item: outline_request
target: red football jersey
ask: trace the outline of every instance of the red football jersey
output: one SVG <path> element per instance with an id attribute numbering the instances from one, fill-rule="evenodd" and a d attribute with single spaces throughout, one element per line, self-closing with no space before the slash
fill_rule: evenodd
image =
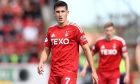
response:
<path id="1" fill-rule="evenodd" d="M 127 52 L 127 49 L 126 44 L 123 38 L 116 36 L 115 36 L 110 40 L 108 40 L 104 37 L 99 38 L 95 44 L 92 48 L 92 50 L 95 54 L 96 53 L 98 52 L 99 56 L 99 62 L 98 71 L 108 71 L 118 69 L 119 71 L 119 67 L 122 56 L 123 53 Z"/>
<path id="2" fill-rule="evenodd" d="M 55 73 L 56 74 L 60 75 L 68 71 L 75 72 L 77 73 L 79 58 L 79 44 L 82 45 L 86 44 L 87 42 L 87 40 L 86 40 L 84 32 L 75 24 L 71 23 L 68 23 L 66 26 L 62 27 L 61 27 L 57 25 L 52 26 L 48 28 L 48 30 L 45 41 L 45 47 L 47 47 L 51 48 L 52 53 L 51 62 L 51 72 Z"/>

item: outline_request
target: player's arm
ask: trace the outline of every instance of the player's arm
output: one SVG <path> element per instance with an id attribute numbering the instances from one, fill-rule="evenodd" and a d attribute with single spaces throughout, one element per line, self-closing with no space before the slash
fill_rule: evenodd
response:
<path id="1" fill-rule="evenodd" d="M 93 60 L 91 52 L 89 47 L 88 44 L 84 44 L 83 46 L 82 44 L 82 48 L 84 52 L 88 63 L 86 65 L 85 63 L 85 67 L 86 69 L 88 65 L 89 63 L 89 65 L 91 68 L 92 72 L 92 76 L 93 78 L 96 82 L 97 84 L 98 82 L 98 77 L 94 66 L 93 65 Z"/>
<path id="2" fill-rule="evenodd" d="M 38 73 L 41 74 L 44 72 L 44 65 L 47 60 L 50 53 L 50 48 L 46 47 L 47 48 L 44 48 L 40 56 L 40 60 L 38 66 Z"/>
<path id="3" fill-rule="evenodd" d="M 47 48 L 44 48 L 40 56 L 40 60 L 39 63 L 43 63 L 44 64 L 47 60 L 50 53 L 50 48 L 46 47 Z"/>
<path id="4" fill-rule="evenodd" d="M 129 82 L 129 74 L 130 68 L 129 59 L 128 52 L 124 52 L 126 53 L 123 53 L 123 57 L 125 62 L 126 74 L 124 80 L 125 84 L 128 84 Z"/>
<path id="5" fill-rule="evenodd" d="M 135 57 L 137 65 L 138 67 L 139 72 L 140 70 L 140 60 L 139 62 L 140 56 L 140 52 L 139 54 L 140 48 L 140 43 L 138 43 L 136 47 L 135 54 L 137 55 L 135 56 L 136 58 Z"/>
<path id="6" fill-rule="evenodd" d="M 126 53 L 123 53 L 123 57 L 125 61 L 126 73 L 126 74 L 130 75 L 129 74 L 130 67 L 129 60 L 128 52 L 124 52 Z"/>
<path id="7" fill-rule="evenodd" d="M 129 83 L 129 74 L 130 68 L 129 59 L 128 52 L 125 40 L 122 39 L 122 49 L 121 49 L 122 51 L 122 55 L 124 59 L 125 62 L 126 74 L 124 78 L 124 83 L 127 84 Z"/>
<path id="8" fill-rule="evenodd" d="M 82 70 L 80 73 L 80 76 L 84 77 L 86 75 L 86 71 L 89 65 L 87 61 L 88 60 L 86 60 Z M 92 56 L 94 56 L 94 52 L 92 52 Z"/>
<path id="9" fill-rule="evenodd" d="M 81 72 L 80 73 L 80 74 L 83 78 L 86 74 L 87 67 L 89 66 L 88 61 L 87 63 L 87 59 L 86 61 Z M 98 52 L 97 43 L 95 43 L 92 47 L 91 52 L 92 50 L 92 56 L 93 56 Z M 94 63 L 94 62 L 93 61 L 93 63 Z"/>
<path id="10" fill-rule="evenodd" d="M 49 30 L 51 28 L 48 28 L 48 31 L 45 37 L 44 44 L 44 48 L 40 55 L 40 60 L 38 66 L 38 73 L 41 74 L 42 74 L 44 67 L 44 65 L 48 58 L 51 50 L 51 45 L 52 47 L 51 42 Z"/>

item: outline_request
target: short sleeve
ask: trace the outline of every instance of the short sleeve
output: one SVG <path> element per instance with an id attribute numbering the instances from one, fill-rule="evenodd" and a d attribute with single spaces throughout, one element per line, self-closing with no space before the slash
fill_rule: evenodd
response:
<path id="1" fill-rule="evenodd" d="M 92 47 L 92 52 L 97 53 L 98 51 L 97 43 L 95 43 Z"/>
<path id="2" fill-rule="evenodd" d="M 44 46 L 47 47 L 51 48 L 51 41 L 48 31 L 46 35 L 45 34 Z"/>
<path id="3" fill-rule="evenodd" d="M 89 42 L 87 40 L 85 34 L 81 28 L 79 27 L 77 27 L 76 34 L 77 40 L 79 44 L 80 42 L 80 45 L 83 45 Z"/>
<path id="4" fill-rule="evenodd" d="M 123 53 L 128 52 L 128 51 L 125 40 L 122 39 L 122 45 L 121 49 Z"/>

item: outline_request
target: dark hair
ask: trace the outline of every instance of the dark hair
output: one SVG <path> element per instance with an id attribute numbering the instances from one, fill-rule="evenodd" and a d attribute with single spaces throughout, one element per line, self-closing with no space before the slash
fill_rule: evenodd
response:
<path id="1" fill-rule="evenodd" d="M 108 22 L 104 24 L 104 29 L 112 26 L 114 27 L 114 24 L 112 22 Z"/>
<path id="2" fill-rule="evenodd" d="M 64 6 L 65 6 L 68 11 L 68 6 L 66 2 L 62 1 L 57 1 L 54 5 L 54 11 L 57 7 Z"/>

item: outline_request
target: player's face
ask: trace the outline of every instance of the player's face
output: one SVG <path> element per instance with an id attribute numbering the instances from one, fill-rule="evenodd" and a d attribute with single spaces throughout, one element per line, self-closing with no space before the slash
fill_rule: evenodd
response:
<path id="1" fill-rule="evenodd" d="M 59 6 L 61 7 L 57 7 L 54 12 L 56 13 L 54 13 L 57 20 L 60 25 L 62 25 L 66 23 L 67 21 L 68 10 L 67 10 L 65 6 Z"/>
<path id="2" fill-rule="evenodd" d="M 115 32 L 115 28 L 114 30 L 113 26 L 109 26 L 111 27 L 105 28 L 105 33 L 107 37 L 107 38 L 111 39 Z"/>

